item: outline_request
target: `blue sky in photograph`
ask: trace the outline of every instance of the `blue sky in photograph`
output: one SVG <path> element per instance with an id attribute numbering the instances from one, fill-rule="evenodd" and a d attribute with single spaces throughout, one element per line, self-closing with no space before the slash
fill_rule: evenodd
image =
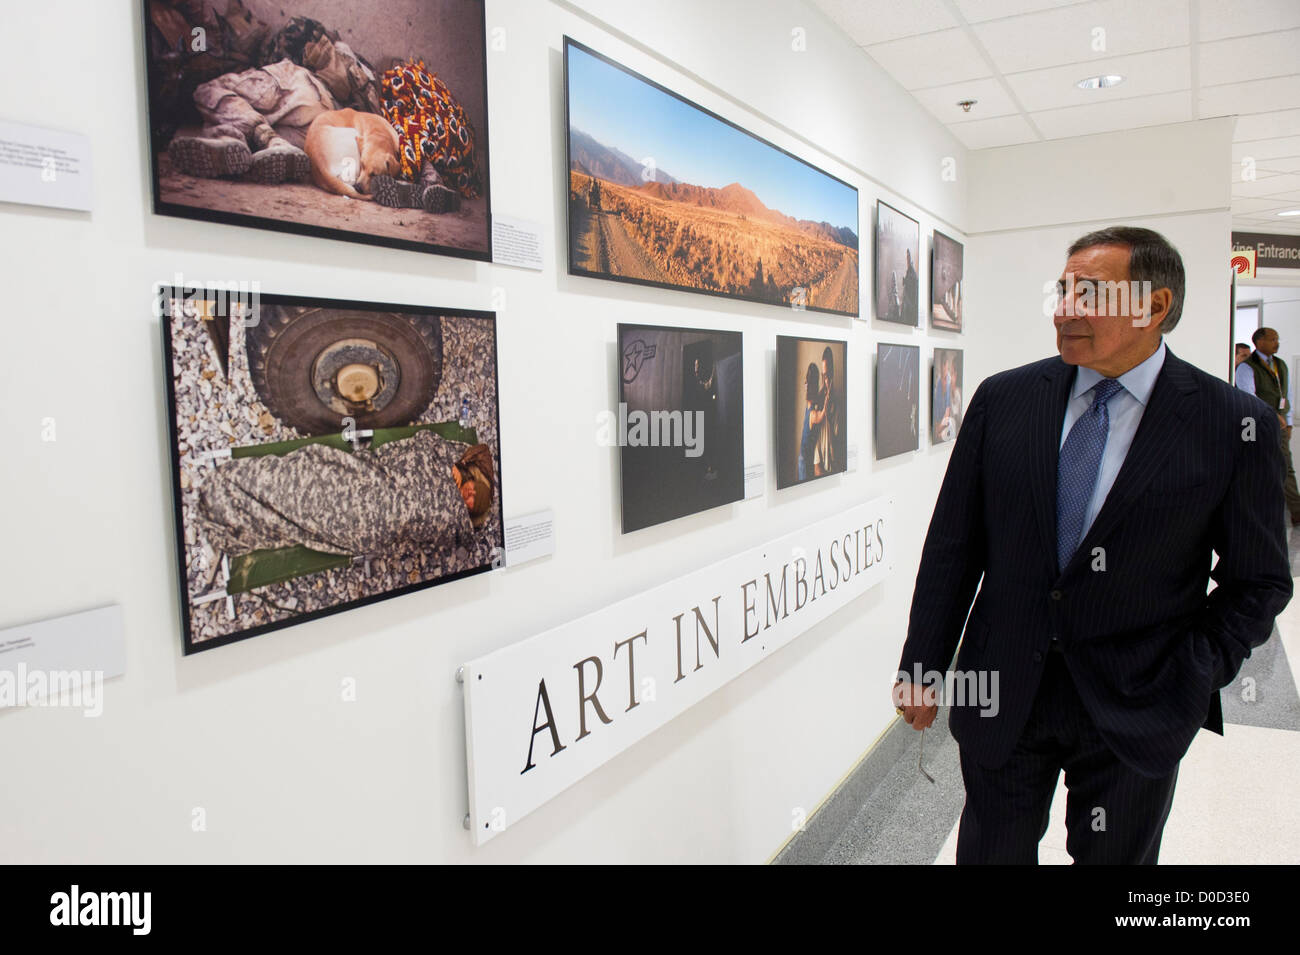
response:
<path id="1" fill-rule="evenodd" d="M 795 218 L 826 222 L 858 232 L 857 196 L 851 188 L 574 46 L 570 46 L 568 80 L 570 127 L 589 134 L 605 146 L 619 149 L 638 161 L 652 156 L 658 169 L 686 183 L 718 189 L 735 181 L 753 191 L 765 205 Z"/>

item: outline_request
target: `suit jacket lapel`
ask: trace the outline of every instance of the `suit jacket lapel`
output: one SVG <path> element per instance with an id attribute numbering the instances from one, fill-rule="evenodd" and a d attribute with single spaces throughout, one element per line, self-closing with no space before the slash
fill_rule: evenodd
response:
<path id="1" fill-rule="evenodd" d="M 1197 387 L 1187 364 L 1167 350 L 1165 359 L 1124 462 L 1102 507 L 1071 561 L 1071 565 L 1088 560 L 1096 541 L 1101 540 L 1124 515 L 1159 472 L 1171 451 L 1183 437 L 1184 429 L 1180 423 L 1193 412 Z"/>
<path id="2" fill-rule="evenodd" d="M 1033 504 L 1045 557 L 1055 578 L 1057 558 L 1057 529 L 1056 506 L 1058 463 L 1062 427 L 1071 387 L 1075 379 L 1075 367 L 1058 360 L 1046 366 L 1030 405 L 1029 416 L 1031 449 L 1029 461 Z"/>

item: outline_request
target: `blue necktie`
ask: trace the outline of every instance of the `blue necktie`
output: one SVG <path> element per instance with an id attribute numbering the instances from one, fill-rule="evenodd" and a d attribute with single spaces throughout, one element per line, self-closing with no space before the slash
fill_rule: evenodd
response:
<path id="1" fill-rule="evenodd" d="M 1117 379 L 1104 378 L 1093 387 L 1094 397 L 1091 405 L 1074 423 L 1060 451 L 1058 470 L 1057 511 L 1058 547 L 1058 572 L 1064 570 L 1082 540 L 1086 513 L 1094 492 L 1109 429 L 1108 402 L 1124 388 Z"/>

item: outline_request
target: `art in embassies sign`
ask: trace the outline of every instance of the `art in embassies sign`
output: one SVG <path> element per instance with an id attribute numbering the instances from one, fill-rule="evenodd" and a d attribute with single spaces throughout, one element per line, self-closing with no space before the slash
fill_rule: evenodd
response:
<path id="1" fill-rule="evenodd" d="M 471 829 L 478 845 L 485 842 L 889 576 L 892 565 L 892 501 L 877 499 L 505 648 L 463 666 Z"/>

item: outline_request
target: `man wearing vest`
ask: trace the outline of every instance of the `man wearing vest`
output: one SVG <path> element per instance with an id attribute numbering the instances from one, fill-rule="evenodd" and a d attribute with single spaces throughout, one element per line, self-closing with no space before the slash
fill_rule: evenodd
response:
<path id="1" fill-rule="evenodd" d="M 1289 370 L 1286 364 L 1276 356 L 1279 346 L 1278 333 L 1273 328 L 1260 327 L 1251 336 L 1256 348 L 1245 361 L 1236 366 L 1234 382 L 1239 389 L 1255 395 L 1277 412 L 1282 431 L 1282 447 L 1285 464 L 1285 491 L 1287 507 L 1293 525 L 1300 525 L 1300 491 L 1297 486 L 1290 445 L 1293 421 L 1293 415 L 1289 394 Z"/>

